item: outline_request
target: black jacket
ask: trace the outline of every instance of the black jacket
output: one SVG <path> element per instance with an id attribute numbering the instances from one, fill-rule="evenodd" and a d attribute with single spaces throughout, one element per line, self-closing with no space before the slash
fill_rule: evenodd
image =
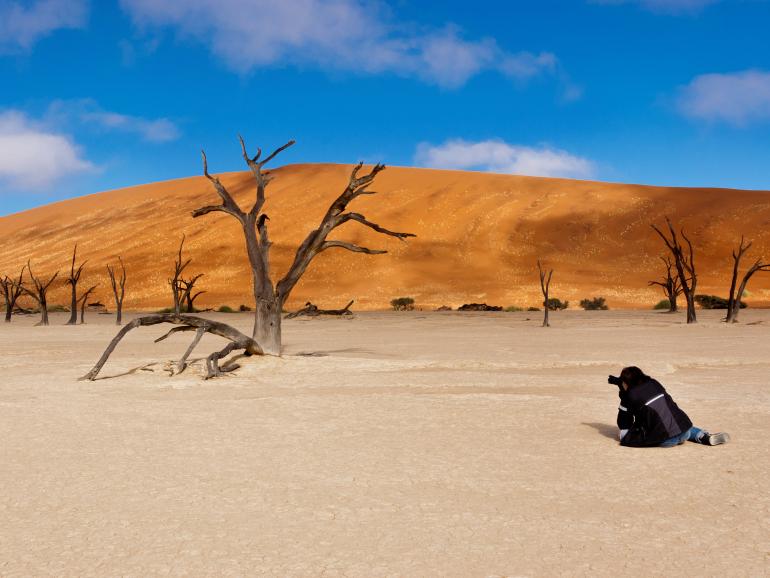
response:
<path id="1" fill-rule="evenodd" d="M 621 441 L 621 445 L 636 447 L 654 446 L 691 428 L 693 424 L 689 418 L 677 405 L 661 384 L 653 378 L 626 390 L 619 388 L 620 404 L 617 420 L 618 427 L 622 430 L 628 430 Z"/>

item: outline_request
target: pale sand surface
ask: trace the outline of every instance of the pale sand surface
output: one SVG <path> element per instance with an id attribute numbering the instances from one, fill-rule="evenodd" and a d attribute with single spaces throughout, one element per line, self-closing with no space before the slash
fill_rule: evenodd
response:
<path id="1" fill-rule="evenodd" d="M 285 357 L 249 360 L 234 376 L 203 382 L 196 367 L 170 379 L 160 368 L 88 383 L 78 382 L 116 331 L 111 318 L 92 315 L 87 326 L 65 327 L 60 313 L 49 328 L 33 327 L 34 317 L 0 326 L 0 576 L 146 576 L 150 575 L 409 576 L 761 576 L 769 574 L 770 311 L 746 310 L 738 326 L 719 324 L 717 312 L 702 312 L 699 326 L 684 326 L 682 317 L 649 312 L 554 313 L 552 329 L 539 328 L 540 313 L 364 313 L 353 319 L 294 320 L 284 324 Z M 661 380 L 698 425 L 731 432 L 733 443 L 713 449 L 689 443 L 670 450 L 621 448 L 614 440 L 617 396 L 605 375 L 633 362 Z M 133 331 L 105 368 L 105 377 L 181 355 L 190 337 L 177 336 L 155 346 L 151 341 L 166 329 L 157 327 Z M 216 315 L 248 330 L 247 315 Z M 197 352 L 209 352 L 217 343 L 207 337 Z"/>

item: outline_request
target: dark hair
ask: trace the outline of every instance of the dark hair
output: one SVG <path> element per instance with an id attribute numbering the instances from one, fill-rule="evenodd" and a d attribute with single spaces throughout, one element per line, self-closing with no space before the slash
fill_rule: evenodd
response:
<path id="1" fill-rule="evenodd" d="M 634 387 L 651 379 L 648 375 L 647 375 L 639 368 L 635 366 L 629 366 L 631 367 L 626 367 L 621 371 L 620 376 L 621 380 L 627 384 L 629 388 Z"/>

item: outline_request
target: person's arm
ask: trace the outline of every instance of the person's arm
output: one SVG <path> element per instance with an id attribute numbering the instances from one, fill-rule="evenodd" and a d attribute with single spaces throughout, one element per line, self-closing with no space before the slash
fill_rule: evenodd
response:
<path id="1" fill-rule="evenodd" d="M 619 387 L 619 395 L 620 401 L 618 409 L 617 421 L 617 425 L 620 431 L 619 438 L 622 441 L 628 432 L 633 426 L 634 422 L 634 418 L 630 408 L 628 397 L 623 389 Z"/>

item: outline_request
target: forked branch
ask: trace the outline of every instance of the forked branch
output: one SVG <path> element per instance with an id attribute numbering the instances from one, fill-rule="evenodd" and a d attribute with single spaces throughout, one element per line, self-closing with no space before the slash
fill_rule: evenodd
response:
<path id="1" fill-rule="evenodd" d="M 112 340 L 96 364 L 81 380 L 95 380 L 104 365 L 116 347 L 126 334 L 133 329 L 139 327 L 168 323 L 181 326 L 155 341 L 164 339 L 173 333 L 184 331 L 196 331 L 196 337 L 192 344 L 179 362 L 180 366 L 184 365 L 187 358 L 200 340 L 197 332 L 208 333 L 225 338 L 231 342 L 224 350 L 212 353 L 207 359 L 207 368 L 206 379 L 223 374 L 217 362 L 231 352 L 237 350 L 243 350 L 246 355 L 260 355 L 264 352 L 254 339 L 245 335 L 236 329 L 226 324 L 189 315 L 178 315 L 171 313 L 165 313 L 137 317 L 123 327 Z"/>
<path id="2" fill-rule="evenodd" d="M 553 273 L 553 268 L 546 274 L 545 270 L 542 267 L 540 260 L 538 260 L 537 264 L 539 272 L 540 286 L 544 299 L 543 303 L 544 311 L 544 316 L 543 327 L 549 327 L 549 293 L 550 285 Z"/>

